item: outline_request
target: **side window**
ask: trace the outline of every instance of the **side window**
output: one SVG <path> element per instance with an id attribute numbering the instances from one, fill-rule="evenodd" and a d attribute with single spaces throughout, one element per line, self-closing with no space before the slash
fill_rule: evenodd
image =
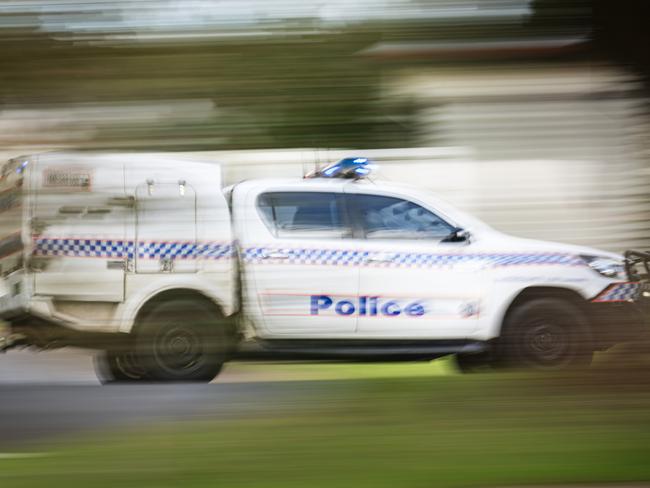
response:
<path id="1" fill-rule="evenodd" d="M 353 197 L 352 204 L 356 210 L 364 236 L 368 239 L 441 239 L 448 236 L 455 228 L 430 211 L 415 203 L 397 198 L 377 195 L 364 195 L 358 194 Z"/>
<path id="2" fill-rule="evenodd" d="M 301 237 L 342 238 L 351 236 L 351 230 L 344 217 L 342 199 L 341 194 L 320 192 L 271 192 L 260 195 L 257 202 L 258 208 L 266 225 L 276 237 Z"/>

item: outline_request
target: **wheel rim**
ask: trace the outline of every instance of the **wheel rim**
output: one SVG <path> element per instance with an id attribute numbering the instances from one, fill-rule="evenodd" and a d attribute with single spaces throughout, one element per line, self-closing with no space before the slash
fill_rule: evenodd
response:
<path id="1" fill-rule="evenodd" d="M 170 372 L 184 372 L 195 369 L 200 366 L 203 353 L 202 341 L 199 335 L 191 329 L 181 326 L 174 326 L 165 329 L 158 335 L 155 346 L 154 351 L 158 364 L 164 369 Z"/>
<path id="2" fill-rule="evenodd" d="M 526 329 L 524 336 L 525 357 L 532 363 L 539 366 L 548 367 L 556 367 L 564 365 L 570 360 L 572 348 L 570 335 L 565 327 L 553 321 L 547 320 L 543 320 L 529 325 Z"/>

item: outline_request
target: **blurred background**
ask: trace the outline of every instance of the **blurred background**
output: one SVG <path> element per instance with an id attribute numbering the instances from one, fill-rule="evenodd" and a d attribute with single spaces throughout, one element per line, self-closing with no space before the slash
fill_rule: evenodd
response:
<path id="1" fill-rule="evenodd" d="M 616 250 L 650 245 L 650 208 L 647 128 L 649 123 L 647 2 L 594 0 L 172 0 L 131 1 L 127 0 L 6 0 L 0 5 L 0 149 L 3 157 L 62 148 L 185 152 L 224 163 L 226 184 L 254 175 L 297 175 L 342 155 L 367 155 L 379 161 L 384 177 L 426 185 L 499 229 L 528 237 L 558 240 Z"/>

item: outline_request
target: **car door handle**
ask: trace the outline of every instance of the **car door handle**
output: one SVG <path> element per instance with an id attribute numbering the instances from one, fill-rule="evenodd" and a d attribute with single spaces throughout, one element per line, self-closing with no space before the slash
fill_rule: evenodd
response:
<path id="1" fill-rule="evenodd" d="M 366 257 L 366 262 L 373 263 L 386 263 L 393 262 L 395 258 L 395 254 L 376 253 L 378 254 L 372 254 Z"/>
<path id="2" fill-rule="evenodd" d="M 262 259 L 289 259 L 291 256 L 291 254 L 287 252 L 279 251 L 266 251 L 262 253 Z"/>
<path id="3" fill-rule="evenodd" d="M 125 270 L 126 268 L 126 261 L 124 260 L 107 260 L 106 265 L 107 269 L 112 270 Z"/>

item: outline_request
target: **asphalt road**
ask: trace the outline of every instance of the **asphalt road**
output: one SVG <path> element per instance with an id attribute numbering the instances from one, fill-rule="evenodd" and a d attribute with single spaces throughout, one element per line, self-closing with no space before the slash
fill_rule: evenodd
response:
<path id="1" fill-rule="evenodd" d="M 313 393 L 324 390 L 325 382 L 289 381 L 268 381 L 263 375 L 237 372 L 237 367 L 226 368 L 220 377 L 212 384 L 119 384 L 102 386 L 96 378 L 93 367 L 93 357 L 90 352 L 71 350 L 50 352 L 11 351 L 0 356 L 0 454 L 28 449 L 45 441 L 63 439 L 110 428 L 136 426 L 168 421 L 265 415 L 272 411 L 291 408 L 302 403 L 315 402 Z"/>

